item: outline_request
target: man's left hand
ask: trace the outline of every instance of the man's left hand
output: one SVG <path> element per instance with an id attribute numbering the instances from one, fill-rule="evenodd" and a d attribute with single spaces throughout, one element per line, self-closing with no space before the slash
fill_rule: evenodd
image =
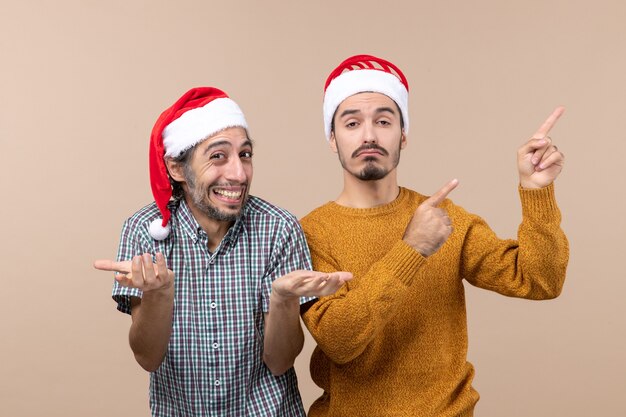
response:
<path id="1" fill-rule="evenodd" d="M 564 156 L 553 143 L 552 139 L 548 135 L 549 131 L 555 124 L 564 111 L 564 107 L 557 107 L 530 139 L 529 141 L 519 148 L 517 155 L 520 184 L 523 188 L 533 189 L 546 187 L 552 183 L 560 173 L 564 164 Z"/>
<path id="2" fill-rule="evenodd" d="M 314 271 L 300 270 L 296 270 L 275 280 L 272 285 L 272 295 L 276 296 L 284 300 L 302 297 L 320 297 L 332 294 L 338 290 L 344 283 L 352 278 L 352 274 L 348 272 L 341 272 L 325 273 Z"/>

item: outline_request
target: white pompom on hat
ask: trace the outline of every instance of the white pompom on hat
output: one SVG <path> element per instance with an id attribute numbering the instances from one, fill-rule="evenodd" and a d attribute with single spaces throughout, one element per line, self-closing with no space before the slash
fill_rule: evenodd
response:
<path id="1" fill-rule="evenodd" d="M 231 127 L 248 127 L 242 111 L 236 103 L 228 97 L 226 93 L 219 89 L 211 87 L 197 87 L 188 91 L 160 115 L 153 128 L 151 135 L 149 158 L 151 187 L 155 201 L 162 215 L 162 219 L 157 219 L 150 224 L 149 231 L 151 236 L 156 240 L 163 240 L 168 237 L 170 230 L 169 222 L 171 214 L 168 208 L 168 203 L 172 196 L 172 190 L 164 157 L 179 157 L 183 152 L 222 130 Z"/>
<path id="2" fill-rule="evenodd" d="M 332 121 L 338 107 L 345 99 L 357 93 L 368 92 L 381 93 L 391 98 L 398 106 L 402 114 L 405 133 L 408 133 L 409 126 L 408 101 L 408 94 L 409 88 L 407 79 L 398 67 L 386 60 L 369 55 L 355 55 L 344 60 L 329 76 L 326 81 L 323 107 L 324 123 L 326 138 L 330 140 Z"/>

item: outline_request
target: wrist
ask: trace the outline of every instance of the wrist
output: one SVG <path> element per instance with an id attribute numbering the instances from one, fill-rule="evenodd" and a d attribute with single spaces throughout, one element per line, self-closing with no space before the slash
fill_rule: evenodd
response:
<path id="1" fill-rule="evenodd" d="M 297 306 L 299 309 L 299 297 L 291 295 L 292 296 L 281 294 L 273 289 L 270 295 L 270 305 L 277 307 L 283 307 L 287 308 Z"/>
<path id="2" fill-rule="evenodd" d="M 430 251 L 421 244 L 418 242 L 416 242 L 406 238 L 402 239 L 406 244 L 410 246 L 417 252 L 425 258 L 432 254 L 432 252 Z"/>
<path id="3" fill-rule="evenodd" d="M 168 300 L 173 300 L 174 296 L 174 284 L 169 286 L 155 289 L 148 290 L 144 290 L 142 298 L 144 300 L 148 299 L 149 300 L 161 301 Z"/>
<path id="4" fill-rule="evenodd" d="M 542 185 L 535 184 L 534 182 L 527 180 L 520 179 L 520 187 L 523 189 L 537 189 L 544 188 L 544 186 Z"/>

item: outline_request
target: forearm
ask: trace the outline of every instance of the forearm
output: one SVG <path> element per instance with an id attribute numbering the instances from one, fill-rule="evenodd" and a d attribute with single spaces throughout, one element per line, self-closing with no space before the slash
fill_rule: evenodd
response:
<path id="1" fill-rule="evenodd" d="M 146 292 L 139 303 L 133 305 L 132 312 L 133 321 L 129 334 L 129 340 L 131 348 L 138 363 L 147 371 L 153 372 L 160 366 L 166 354 L 172 330 L 172 321 L 174 294 L 173 287 L 163 291 Z"/>
<path id="2" fill-rule="evenodd" d="M 483 220 L 475 216 L 460 215 L 459 219 L 470 222 L 468 227 L 461 225 L 461 229 L 466 229 L 461 257 L 461 275 L 474 285 L 509 296 L 530 299 L 549 299 L 558 296 L 563 286 L 569 253 L 567 239 L 560 227 L 561 216 L 555 201 L 552 186 L 541 189 L 531 190 L 520 189 L 523 219 L 519 227 L 517 240 L 500 240 Z"/>
<path id="3" fill-rule="evenodd" d="M 320 299 L 303 316 L 304 322 L 320 347 L 333 362 L 341 364 L 349 362 L 361 354 L 397 312 L 407 300 L 408 291 L 425 259 L 406 244 L 398 242 L 379 262 L 372 265 L 369 271 L 348 289 L 344 287 L 334 295 Z M 315 268 L 316 258 L 313 254 Z"/>
<path id="4" fill-rule="evenodd" d="M 265 316 L 265 324 L 263 358 L 265 363 L 273 374 L 277 376 L 284 373 L 293 366 L 295 359 L 302 349 L 304 341 L 304 337 L 300 323 L 299 308 L 299 297 L 282 298 L 273 292 L 270 297 L 269 311 Z"/>
<path id="5" fill-rule="evenodd" d="M 518 231 L 519 249 L 518 267 L 524 274 L 524 279 L 529 281 L 531 290 L 525 298 L 540 299 L 548 299 L 557 297 L 561 292 L 565 278 L 569 255 L 569 245 L 566 237 L 560 226 L 561 215 L 555 200 L 553 184 L 542 189 L 530 190 L 520 190 L 522 205 L 523 220 Z"/>

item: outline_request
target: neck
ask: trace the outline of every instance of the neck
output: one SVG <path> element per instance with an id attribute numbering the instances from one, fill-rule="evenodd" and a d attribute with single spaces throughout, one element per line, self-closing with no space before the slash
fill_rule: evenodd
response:
<path id="1" fill-rule="evenodd" d="M 185 195 L 185 200 L 193 216 L 204 231 L 208 237 L 208 249 L 212 252 L 216 249 L 234 222 L 217 220 L 208 216 L 196 207 L 193 202 Z"/>
<path id="2" fill-rule="evenodd" d="M 394 169 L 383 179 L 371 181 L 362 181 L 344 170 L 344 187 L 341 193 L 335 202 L 340 205 L 355 208 L 370 208 L 390 203 L 396 199 L 399 193 L 399 188 L 397 181 L 396 170 Z"/>

